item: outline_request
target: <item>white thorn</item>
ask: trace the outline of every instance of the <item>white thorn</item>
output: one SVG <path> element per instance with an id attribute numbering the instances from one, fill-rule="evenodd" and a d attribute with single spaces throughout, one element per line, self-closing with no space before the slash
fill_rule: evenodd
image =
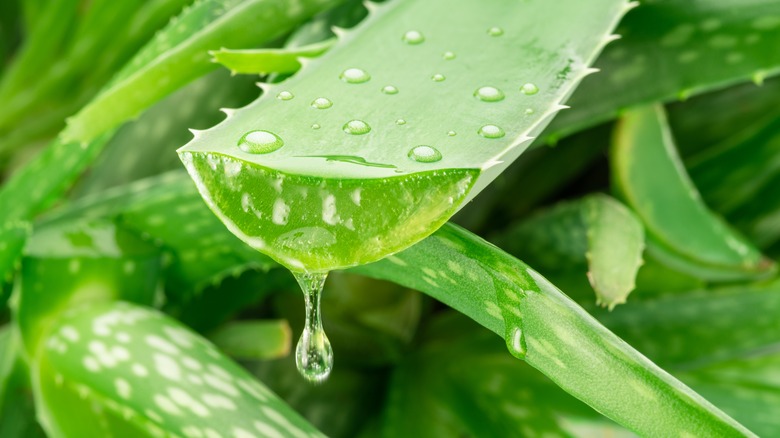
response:
<path id="1" fill-rule="evenodd" d="M 270 90 L 271 86 L 268 84 L 264 82 L 257 82 L 255 85 L 259 88 L 265 93 L 266 93 Z"/>
<path id="2" fill-rule="evenodd" d="M 192 134 L 194 138 L 194 139 L 198 139 L 203 131 L 201 130 L 192 129 L 188 129 Z"/>
<path id="3" fill-rule="evenodd" d="M 301 64 L 301 69 L 306 68 L 312 62 L 312 58 L 309 57 L 299 56 L 295 59 Z"/>
<path id="4" fill-rule="evenodd" d="M 337 26 L 331 26 L 331 31 L 335 34 L 337 38 L 342 39 L 347 33 L 347 29 Z"/>
<path id="5" fill-rule="evenodd" d="M 641 2 L 637 1 L 631 1 L 626 4 L 626 11 L 633 9 L 639 6 Z"/>
<path id="6" fill-rule="evenodd" d="M 558 111 L 571 108 L 569 107 L 571 106 L 560 104 L 556 104 L 554 108 L 554 111 Z"/>
<path id="7" fill-rule="evenodd" d="M 590 68 L 584 68 L 582 76 L 584 77 L 601 71 L 600 70 L 599 68 L 588 67 Z"/>
<path id="8" fill-rule="evenodd" d="M 618 34 L 612 34 L 605 37 L 605 41 L 608 43 L 615 41 L 622 38 L 622 36 Z"/>
<path id="9" fill-rule="evenodd" d="M 235 109 L 227 108 L 220 108 L 219 110 L 225 114 L 228 118 L 232 116 L 236 111 Z"/>
<path id="10" fill-rule="evenodd" d="M 495 159 L 496 158 L 491 158 L 489 161 L 485 162 L 485 163 L 482 167 L 483 171 L 491 168 L 495 166 L 499 165 L 503 163 L 503 161 Z"/>
<path id="11" fill-rule="evenodd" d="M 366 8 L 369 13 L 370 14 L 374 13 L 381 5 L 370 0 L 364 0 L 362 5 Z"/>

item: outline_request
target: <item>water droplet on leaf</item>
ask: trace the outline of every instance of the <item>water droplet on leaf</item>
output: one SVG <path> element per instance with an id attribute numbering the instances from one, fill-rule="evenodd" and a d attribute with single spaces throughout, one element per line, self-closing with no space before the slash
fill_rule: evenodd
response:
<path id="1" fill-rule="evenodd" d="M 512 355 L 521 359 L 524 359 L 527 353 L 527 348 L 523 332 L 520 327 L 513 327 L 510 331 L 507 337 L 506 342 L 507 346 L 509 350 Z"/>
<path id="2" fill-rule="evenodd" d="M 425 145 L 418 145 L 413 148 L 409 151 L 408 156 L 411 159 L 418 162 L 429 163 L 436 162 L 442 159 L 442 154 L 436 149 L 431 146 Z"/>
<path id="3" fill-rule="evenodd" d="M 444 75 L 440 74 L 434 74 L 431 78 L 433 81 L 437 82 L 441 82 L 445 80 L 446 79 Z"/>
<path id="4" fill-rule="evenodd" d="M 343 71 L 340 76 L 340 79 L 345 82 L 352 84 L 357 84 L 364 83 L 370 80 L 371 76 L 363 70 L 358 68 L 350 68 Z"/>
<path id="5" fill-rule="evenodd" d="M 321 126 L 319 124 L 315 123 L 311 125 L 311 128 L 315 130 L 317 130 L 321 128 Z"/>
<path id="6" fill-rule="evenodd" d="M 253 154 L 266 154 L 277 150 L 285 144 L 279 136 L 269 131 L 261 130 L 255 130 L 247 133 L 242 136 L 238 143 L 238 146 L 242 151 Z"/>
<path id="7" fill-rule="evenodd" d="M 488 102 L 497 102 L 503 100 L 505 97 L 504 93 L 500 90 L 494 87 L 490 86 L 481 87 L 474 92 L 474 96 L 483 101 Z"/>
<path id="8" fill-rule="evenodd" d="M 402 40 L 406 43 L 411 45 L 415 45 L 423 43 L 425 39 L 424 35 L 418 31 L 414 30 L 410 30 L 403 35 Z"/>
<path id="9" fill-rule="evenodd" d="M 505 133 L 502 128 L 495 125 L 488 124 L 481 127 L 478 132 L 482 137 L 493 139 L 504 137 Z"/>
<path id="10" fill-rule="evenodd" d="M 277 99 L 285 101 L 290 100 L 294 98 L 294 96 L 291 92 L 287 91 L 282 91 L 277 95 Z"/>
<path id="11" fill-rule="evenodd" d="M 343 125 L 343 129 L 346 133 L 354 135 L 362 135 L 367 133 L 371 131 L 371 127 L 366 123 L 360 120 L 352 120 Z"/>
<path id="12" fill-rule="evenodd" d="M 451 136 L 456 136 L 457 134 L 456 132 L 451 130 L 452 131 L 448 131 L 447 135 L 453 137 Z"/>
<path id="13" fill-rule="evenodd" d="M 442 57 L 446 60 L 452 60 L 456 58 L 455 52 L 447 51 L 443 53 Z"/>
<path id="14" fill-rule="evenodd" d="M 296 366 L 301 375 L 310 382 L 323 382 L 329 375 L 333 366 L 333 353 L 331 345 L 322 326 L 320 304 L 321 295 L 327 273 L 311 274 L 294 273 L 296 278 L 303 292 L 305 301 L 305 323 L 304 328 L 296 348 Z"/>
<path id="15" fill-rule="evenodd" d="M 397 119 L 395 123 L 398 125 L 405 125 L 407 123 L 405 119 Z"/>
<path id="16" fill-rule="evenodd" d="M 501 36 L 504 34 L 504 30 L 502 28 L 498 27 L 492 27 L 487 30 L 488 35 L 496 37 Z"/>
<path id="17" fill-rule="evenodd" d="M 328 99 L 324 97 L 320 97 L 311 102 L 311 106 L 314 108 L 319 109 L 327 109 L 331 107 L 332 107 L 333 103 Z"/>
<path id="18" fill-rule="evenodd" d="M 394 95 L 398 93 L 398 89 L 394 86 L 390 85 L 386 85 L 388 86 L 383 87 L 381 91 L 385 94 L 392 95 Z"/>
<path id="19" fill-rule="evenodd" d="M 523 85 L 522 85 L 520 89 L 521 92 L 526 95 L 532 95 L 536 94 L 539 90 L 539 89 L 535 84 L 531 83 L 527 83 Z"/>
<path id="20" fill-rule="evenodd" d="M 528 108 L 525 110 L 525 114 L 527 115 L 531 115 L 534 114 L 534 110 L 532 108 Z"/>

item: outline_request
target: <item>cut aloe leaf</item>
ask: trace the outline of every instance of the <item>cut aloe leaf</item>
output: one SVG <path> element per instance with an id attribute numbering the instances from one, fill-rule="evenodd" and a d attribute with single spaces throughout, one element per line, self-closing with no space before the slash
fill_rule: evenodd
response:
<path id="1" fill-rule="evenodd" d="M 15 315 L 25 346 L 30 353 L 37 351 L 41 340 L 48 332 L 50 327 L 63 311 L 83 304 L 118 299 L 122 299 L 143 303 L 152 303 L 161 263 L 158 250 L 129 232 L 106 221 L 89 222 L 71 223 L 39 230 L 29 240 L 26 247 L 16 292 L 18 301 Z"/>
<path id="2" fill-rule="evenodd" d="M 470 233 L 448 224 L 430 237 L 405 251 L 373 264 L 356 268 L 357 272 L 392 281 L 424 292 L 465 314 L 504 338 L 510 352 L 544 373 L 565 390 L 608 417 L 643 436 L 706 436 L 741 437 L 754 435 L 689 388 L 662 370 L 600 324 L 547 280 L 524 264 Z"/>
<path id="3" fill-rule="evenodd" d="M 339 44 L 283 83 L 267 87 L 263 97 L 210 130 L 199 132 L 194 140 L 180 150 L 180 155 L 207 202 L 236 236 L 295 271 L 322 271 L 369 262 L 402 249 L 430 234 L 517 158 L 555 113 L 583 76 L 593 72 L 587 67 L 607 42 L 617 21 L 631 5 L 621 0 L 600 0 L 597 5 L 571 1 L 561 5 L 573 14 L 556 14 L 542 1 L 511 3 L 496 1 L 463 4 L 454 9 L 444 0 L 423 2 L 399 1 L 378 7 L 354 30 L 342 33 Z M 380 45 L 385 55 L 375 56 Z"/>
<path id="4" fill-rule="evenodd" d="M 161 313 L 129 303 L 115 302 L 85 307 L 62 316 L 46 340 L 46 346 L 35 358 L 33 373 L 34 385 L 40 418 L 50 437 L 134 436 L 143 437 L 173 436 L 177 437 L 208 436 L 258 437 L 285 436 L 301 437 L 322 436 L 288 406 L 240 367 L 225 357 L 210 343 Z"/>
<path id="5" fill-rule="evenodd" d="M 648 250 L 659 260 L 685 272 L 693 272 L 700 276 L 714 281 L 753 278 L 769 275 L 774 271 L 774 264 L 762 256 L 758 250 L 707 208 L 685 170 L 676 151 L 662 108 L 650 106 L 630 111 L 624 115 L 616 132 L 612 154 L 612 169 L 614 184 L 617 190 L 645 224 L 649 238 Z"/>
<path id="6" fill-rule="evenodd" d="M 321 55 L 335 44 L 336 39 L 329 39 L 324 41 L 303 46 L 280 49 L 246 49 L 242 50 L 222 49 L 210 52 L 214 61 L 230 69 L 232 73 L 253 74 L 286 73 L 294 73 L 302 66 L 297 58 L 312 58 Z"/>
<path id="7" fill-rule="evenodd" d="M 758 82 L 780 72 L 780 51 L 776 50 L 780 35 L 780 4 L 761 0 L 742 0 L 736 9 L 720 0 L 705 0 L 694 3 L 684 0 L 669 0 L 656 2 L 645 2 L 625 18 L 617 32 L 624 37 L 608 48 L 595 65 L 604 72 L 587 80 L 570 101 L 572 111 L 565 112 L 557 119 L 549 132 L 559 137 L 613 118 L 623 109 L 655 101 L 672 100 L 750 80 Z"/>
<path id="8" fill-rule="evenodd" d="M 543 270 L 552 272 L 583 271 L 587 269 L 587 277 L 597 296 L 597 303 L 612 309 L 615 305 L 624 303 L 629 293 L 634 289 L 637 272 L 642 264 L 642 253 L 644 249 L 644 230 L 641 223 L 631 211 L 615 199 L 605 195 L 593 195 L 583 199 L 558 205 L 543 211 L 515 227 L 499 239 L 499 245 L 510 253 L 531 261 Z"/>

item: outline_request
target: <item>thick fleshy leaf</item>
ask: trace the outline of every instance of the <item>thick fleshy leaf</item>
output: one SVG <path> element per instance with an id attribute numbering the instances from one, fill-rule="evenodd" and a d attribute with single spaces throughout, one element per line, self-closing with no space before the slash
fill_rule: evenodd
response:
<path id="1" fill-rule="evenodd" d="M 614 185 L 620 194 L 641 219 L 647 229 L 650 253 L 669 265 L 686 272 L 693 272 L 698 276 L 712 280 L 724 280 L 761 277 L 772 273 L 775 265 L 763 256 L 755 247 L 707 208 L 685 170 L 677 153 L 663 113 L 663 109 L 659 107 L 645 107 L 627 112 L 623 117 L 616 133 L 612 154 L 612 171 Z"/>
<path id="2" fill-rule="evenodd" d="M 738 1 L 704 0 L 693 3 L 686 0 L 659 0 L 643 3 L 622 22 L 617 32 L 624 38 L 609 47 L 595 65 L 604 72 L 586 80 L 569 101 L 573 109 L 558 117 L 549 132 L 556 136 L 565 135 L 613 118 L 623 109 L 652 102 L 669 100 L 719 88 L 738 82 L 753 80 L 759 82 L 764 78 L 780 72 L 780 51 L 775 50 L 780 37 L 780 4 L 761 0 L 742 0 Z"/>
<path id="3" fill-rule="evenodd" d="M 308 437 L 321 435 L 272 393 L 243 369 L 220 353 L 212 344 L 161 313 L 129 303 L 114 302 L 73 309 L 61 317 L 46 340 L 46 346 L 35 356 L 33 376 L 40 417 L 50 437 L 102 436 L 177 437 L 210 436 L 259 437 Z"/>
<path id="4" fill-rule="evenodd" d="M 356 268 L 358 272 L 379 278 L 388 279 L 424 292 L 460 311 L 504 338 L 510 351 L 544 373 L 565 390 L 610 418 L 642 435 L 659 436 L 690 434 L 708 436 L 753 436 L 750 432 L 677 380 L 662 370 L 605 328 L 540 275 L 521 262 L 475 236 L 453 226 L 445 226 L 432 236 L 407 250 L 374 264 Z"/>
<path id="5" fill-rule="evenodd" d="M 592 71 L 587 67 L 607 42 L 618 20 L 632 5 L 622 0 L 599 0 L 598 4 L 573 1 L 558 5 L 571 13 L 558 14 L 541 1 L 514 3 L 498 1 L 460 3 L 455 9 L 445 0 L 423 2 L 397 1 L 372 8 L 372 14 L 353 30 L 343 32 L 338 44 L 287 81 L 269 86 L 259 101 L 237 111 L 220 125 L 198 134 L 179 154 L 211 207 L 239 238 L 294 270 L 322 271 L 369 262 L 407 247 L 432 232 L 516 159 L 548 122 L 581 79 Z M 383 47 L 383 56 L 376 56 L 376 47 Z"/>

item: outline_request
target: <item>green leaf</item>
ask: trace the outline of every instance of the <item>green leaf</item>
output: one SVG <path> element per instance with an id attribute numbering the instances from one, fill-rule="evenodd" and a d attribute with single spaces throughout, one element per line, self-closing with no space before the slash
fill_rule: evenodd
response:
<path id="1" fill-rule="evenodd" d="M 247 49 L 243 50 L 223 49 L 210 52 L 213 57 L 212 61 L 220 64 L 231 70 L 232 73 L 255 74 L 284 73 L 295 73 L 301 66 L 298 57 L 311 58 L 321 55 L 335 44 L 336 39 L 329 39 L 324 41 L 304 46 L 279 49 Z"/>
<path id="2" fill-rule="evenodd" d="M 61 313 L 80 305 L 110 300 L 122 299 L 143 303 L 152 303 L 161 263 L 158 250 L 127 231 L 104 221 L 83 221 L 40 229 L 29 240 L 26 248 L 16 292 L 18 302 L 15 317 L 28 353 L 34 353 Z"/>
<path id="3" fill-rule="evenodd" d="M 512 228 L 507 234 L 500 237 L 499 244 L 510 253 L 525 259 L 546 272 L 587 271 L 587 277 L 597 296 L 597 303 L 612 309 L 615 305 L 624 303 L 629 293 L 634 289 L 637 272 L 642 263 L 642 254 L 644 247 L 644 228 L 632 212 L 619 202 L 608 196 L 596 194 L 579 200 L 562 203 L 541 212 Z"/>
<path id="4" fill-rule="evenodd" d="M 23 360 L 21 347 L 17 332 L 13 326 L 7 325 L 0 328 L 0 436 L 7 438 L 25 438 L 44 437 L 45 435 L 36 421 L 32 394 L 27 367 Z"/>
<path id="5" fill-rule="evenodd" d="M 74 140 L 89 140 L 129 119 L 138 115 L 140 111 L 186 83 L 214 69 L 216 65 L 208 61 L 208 51 L 224 46 L 240 48 L 264 43 L 282 35 L 314 14 L 335 4 L 338 0 L 304 0 L 295 8 L 287 8 L 284 0 L 200 0 L 171 22 L 167 27 L 157 34 L 111 82 L 97 97 L 69 121 L 62 137 Z"/>
<path id="6" fill-rule="evenodd" d="M 444 0 L 422 2 L 400 1 L 373 7 L 371 15 L 353 30 L 341 32 L 340 43 L 287 81 L 266 87 L 266 93 L 256 102 L 235 112 L 225 122 L 199 134 L 179 152 L 206 201 L 234 233 L 249 244 L 293 270 L 321 271 L 370 262 L 402 249 L 430 234 L 514 161 L 561 108 L 561 104 L 583 77 L 591 72 L 589 66 L 630 4 L 621 0 L 600 0 L 597 4 L 568 1 L 559 5 L 571 13 L 558 14 L 541 1 L 509 3 L 499 1 L 462 3 L 456 9 Z M 383 47 L 382 56 L 377 56 L 376 47 Z"/>
<path id="7" fill-rule="evenodd" d="M 13 277 L 15 271 L 18 267 L 19 258 L 26 239 L 31 231 L 30 224 L 25 222 L 11 222 L 0 227 L 0 284 L 9 283 Z M 3 301 L 0 301 L 1 306 Z"/>
<path id="8" fill-rule="evenodd" d="M 640 7 L 626 16 L 618 31 L 624 37 L 606 49 L 595 65 L 604 72 L 586 80 L 572 97 L 570 104 L 573 109 L 560 115 L 549 131 L 559 137 L 616 117 L 620 110 L 638 105 L 684 97 L 752 79 L 758 82 L 780 72 L 780 52 L 774 49 L 780 37 L 780 7 L 777 3 L 760 0 L 747 0 L 736 3 L 719 0 L 701 0 L 694 4 L 685 0 L 660 0 L 643 2 Z"/>
<path id="9" fill-rule="evenodd" d="M 222 352 L 234 358 L 242 360 L 261 360 L 274 359 L 287 356 L 290 352 L 291 338 L 292 334 L 289 326 L 285 320 L 267 321 L 246 321 L 242 320 L 231 322 L 221 327 L 209 336 L 210 341 L 217 345 Z"/>
<path id="10" fill-rule="evenodd" d="M 42 422 L 50 437 L 103 436 L 217 436 L 226 433 L 242 437 L 279 436 L 322 436 L 291 409 L 244 370 L 221 354 L 213 345 L 163 314 L 129 303 L 116 302 L 83 307 L 62 317 L 46 341 L 46 347 L 36 356 L 33 376 Z"/>
<path id="11" fill-rule="evenodd" d="M 762 256 L 758 250 L 707 208 L 687 174 L 678 156 L 661 107 L 645 107 L 626 112 L 616 132 L 612 153 L 612 170 L 614 186 L 645 224 L 648 234 L 648 248 L 651 254 L 675 268 L 712 280 L 729 280 L 762 277 L 774 272 L 774 264 Z"/>
<path id="12" fill-rule="evenodd" d="M 529 267 L 475 236 L 453 226 L 446 226 L 427 239 L 401 253 L 374 264 L 355 269 L 369 276 L 391 280 L 426 293 L 458 310 L 504 338 L 510 351 L 544 373 L 565 390 L 613 420 L 644 436 L 679 436 L 685 434 L 708 436 L 753 436 L 750 432 L 684 385 L 666 373 L 605 328 L 551 284 Z"/>

